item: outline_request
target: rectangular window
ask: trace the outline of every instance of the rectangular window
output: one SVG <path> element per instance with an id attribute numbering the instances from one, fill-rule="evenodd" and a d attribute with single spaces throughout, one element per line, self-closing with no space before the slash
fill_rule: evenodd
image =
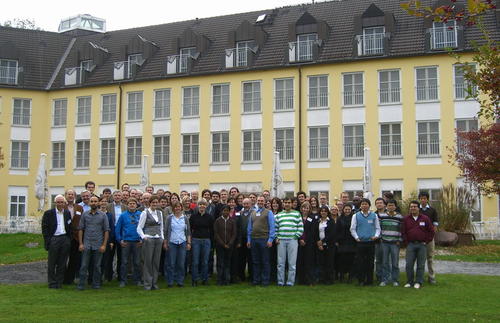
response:
<path id="1" fill-rule="evenodd" d="M 52 145 L 52 169 L 64 169 L 65 167 L 65 142 L 53 142 Z"/>
<path id="2" fill-rule="evenodd" d="M 294 129 L 292 128 L 290 129 L 275 129 L 275 148 L 280 154 L 280 161 L 294 161 Z"/>
<path id="3" fill-rule="evenodd" d="M 170 110 L 171 90 L 169 89 L 164 89 L 160 90 L 155 90 L 155 95 L 154 118 L 156 119 L 161 119 L 170 118 Z"/>
<path id="4" fill-rule="evenodd" d="M 26 215 L 26 196 L 11 195 L 10 198 L 10 204 L 9 202 L 10 210 L 10 218 L 25 217 Z"/>
<path id="5" fill-rule="evenodd" d="M 261 83 L 258 81 L 252 81 L 248 82 L 243 82 L 243 113 L 261 112 Z"/>
<path id="6" fill-rule="evenodd" d="M 416 69 L 416 93 L 417 101 L 429 101 L 438 100 L 438 76 L 437 67 L 420 67 Z"/>
<path id="7" fill-rule="evenodd" d="M 329 158 L 329 140 L 328 127 L 310 127 L 309 130 L 309 160 L 324 160 Z"/>
<path id="8" fill-rule="evenodd" d="M 225 114 L 229 114 L 230 90 L 229 84 L 216 84 L 212 86 L 212 114 L 215 115 Z"/>
<path id="9" fill-rule="evenodd" d="M 344 102 L 343 103 L 344 106 L 363 105 L 364 101 L 363 77 L 363 73 L 350 73 L 346 74 L 343 74 L 343 86 L 344 90 L 343 95 Z"/>
<path id="10" fill-rule="evenodd" d="M 384 53 L 384 47 L 385 27 L 381 26 L 376 27 L 363 28 L 363 38 L 362 44 L 363 48 L 362 53 L 364 55 L 375 55 Z"/>
<path id="11" fill-rule="evenodd" d="M 142 138 L 128 138 L 127 141 L 127 162 L 126 166 L 128 167 L 132 167 L 141 166 L 142 150 Z"/>
<path id="12" fill-rule="evenodd" d="M 199 164 L 199 134 L 186 134 L 181 137 L 183 137 L 182 164 Z"/>
<path id="13" fill-rule="evenodd" d="M 12 141 L 11 150 L 11 168 L 20 169 L 28 169 L 29 165 L 29 142 L 25 141 Z"/>
<path id="14" fill-rule="evenodd" d="M 130 78 L 133 76 L 133 72 L 135 68 L 136 65 L 142 65 L 143 61 L 143 57 L 142 54 L 133 54 L 128 56 L 128 78 Z"/>
<path id="15" fill-rule="evenodd" d="M 138 121 L 142 120 L 143 110 L 143 92 L 131 92 L 129 93 L 128 94 L 128 103 L 127 120 L 130 121 Z"/>
<path id="16" fill-rule="evenodd" d="M 79 97 L 81 98 L 77 98 L 77 125 L 86 125 L 90 124 L 91 120 L 91 97 Z"/>
<path id="17" fill-rule="evenodd" d="M 217 132 L 212 134 L 212 163 L 216 164 L 217 163 L 229 163 L 229 132 Z"/>
<path id="18" fill-rule="evenodd" d="M 479 127 L 477 119 L 464 119 L 462 120 L 457 120 L 456 123 L 456 128 L 458 132 L 464 132 L 477 131 Z M 457 151 L 460 153 L 464 152 L 464 145 L 466 142 L 462 139 L 458 137 L 457 140 Z"/>
<path id="19" fill-rule="evenodd" d="M 240 41 L 236 43 L 236 50 L 237 54 L 236 59 L 236 66 L 240 67 L 249 65 L 248 64 L 248 54 L 250 50 L 254 45 L 254 41 L 253 40 L 249 41 Z"/>
<path id="20" fill-rule="evenodd" d="M 188 71 L 189 65 L 189 59 L 196 56 L 197 52 L 196 47 L 190 47 L 188 48 L 181 48 L 180 51 L 180 73 L 185 73 Z"/>
<path id="21" fill-rule="evenodd" d="M 101 112 L 102 110 L 101 121 L 103 123 L 108 123 L 115 122 L 116 120 L 116 95 L 114 94 L 110 94 L 108 95 L 103 95 L 102 98 L 102 107 Z"/>
<path id="22" fill-rule="evenodd" d="M 79 81 L 78 79 L 79 84 L 81 84 L 83 83 L 85 79 L 84 80 L 85 73 L 90 72 L 92 71 L 94 64 L 93 65 L 93 60 L 84 60 L 80 62 L 80 66 Z"/>
<path id="23" fill-rule="evenodd" d="M 53 126 L 55 127 L 66 126 L 67 118 L 67 99 L 58 99 L 54 100 L 53 121 Z"/>
<path id="24" fill-rule="evenodd" d="M 433 22 L 433 27 L 431 30 L 431 48 L 434 49 L 457 48 L 457 28 L 455 19 L 447 22 Z"/>
<path id="25" fill-rule="evenodd" d="M 114 167 L 115 165 L 116 140 L 114 139 L 102 139 L 101 142 L 101 167 Z"/>
<path id="26" fill-rule="evenodd" d="M 199 116 L 199 89 L 198 85 L 193 87 L 183 87 L 183 117 Z"/>
<path id="27" fill-rule="evenodd" d="M 360 159 L 364 157 L 364 125 L 350 125 L 348 126 L 344 126 L 344 158 L 349 159 Z"/>
<path id="28" fill-rule="evenodd" d="M 29 126 L 30 124 L 31 110 L 31 99 L 14 99 L 13 104 L 13 117 L 12 124 L 15 125 Z"/>
<path id="29" fill-rule="evenodd" d="M 18 61 L 14 60 L 0 59 L 0 83 L 7 84 L 17 84 L 18 78 Z"/>
<path id="30" fill-rule="evenodd" d="M 477 88 L 471 84 L 465 79 L 464 74 L 463 65 L 458 64 L 454 66 L 454 77 L 455 99 L 460 100 L 467 99 L 471 95 L 475 95 L 477 92 Z M 473 66 L 474 71 L 476 66 Z"/>
<path id="31" fill-rule="evenodd" d="M 433 121 L 431 122 L 417 122 L 418 136 L 418 156 L 440 156 L 440 146 L 439 125 L 439 121 Z"/>
<path id="32" fill-rule="evenodd" d="M 325 76 L 309 76 L 309 109 L 318 108 L 328 108 L 328 78 L 325 74 Z"/>
<path id="33" fill-rule="evenodd" d="M 163 136 L 158 136 L 154 137 L 154 148 L 153 152 L 154 156 L 153 165 L 155 166 L 159 166 L 168 165 L 169 163 L 170 138 L 167 134 Z"/>
<path id="34" fill-rule="evenodd" d="M 289 110 L 293 110 L 294 106 L 294 97 L 293 78 L 287 79 L 275 79 L 275 110 L 278 111 Z"/>
<path id="35" fill-rule="evenodd" d="M 319 36 L 315 33 L 310 33 L 312 34 L 307 34 L 297 35 L 297 60 L 300 61 L 309 61 L 313 60 L 313 47 L 317 41 Z"/>
<path id="36" fill-rule="evenodd" d="M 76 168 L 89 168 L 90 152 L 90 140 L 83 140 L 79 141 L 76 141 Z"/>
<path id="37" fill-rule="evenodd" d="M 400 157 L 402 154 L 401 146 L 402 148 L 401 135 L 401 123 L 390 123 L 386 124 L 380 124 L 380 157 Z"/>
<path id="38" fill-rule="evenodd" d="M 243 162 L 261 162 L 261 130 L 251 130 L 249 131 L 243 131 Z"/>
<path id="39" fill-rule="evenodd" d="M 379 71 L 379 103 L 384 104 L 393 103 L 397 103 L 401 102 L 400 89 L 400 70 L 385 70 L 383 71 Z"/>

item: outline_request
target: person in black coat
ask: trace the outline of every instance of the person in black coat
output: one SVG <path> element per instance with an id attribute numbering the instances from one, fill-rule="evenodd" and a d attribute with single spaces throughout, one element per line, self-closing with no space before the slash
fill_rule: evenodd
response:
<path id="1" fill-rule="evenodd" d="M 42 233 L 44 240 L 44 244 L 45 248 L 48 252 L 48 287 L 57 289 L 62 287 L 65 271 L 70 249 L 71 235 L 71 213 L 65 208 L 66 204 L 66 198 L 62 195 L 57 195 L 54 200 L 56 207 L 45 212 L 42 218 Z"/>
<path id="2" fill-rule="evenodd" d="M 338 232 L 337 223 L 330 216 L 330 212 L 328 206 L 322 206 L 320 209 L 320 218 L 314 226 L 314 235 L 318 250 L 318 262 L 320 266 L 320 282 L 327 284 L 332 284 L 334 279 L 335 273 L 334 275 L 335 254 Z"/>
<path id="3" fill-rule="evenodd" d="M 350 204 L 344 204 L 343 207 L 342 214 L 339 218 L 338 225 L 338 259 L 339 280 L 342 281 L 347 273 L 349 275 L 348 282 L 350 283 L 355 276 L 354 263 L 355 256 L 356 250 L 356 242 L 352 236 L 350 232 L 350 228 L 351 224 L 353 206 Z"/>
<path id="4" fill-rule="evenodd" d="M 304 229 L 303 234 L 299 241 L 299 244 L 297 260 L 297 274 L 298 284 L 309 285 L 314 284 L 315 280 L 316 257 L 317 249 L 317 241 L 314 234 L 314 228 L 317 223 L 317 219 L 311 212 L 311 206 L 308 201 L 304 201 L 301 205 L 300 208 Z"/>

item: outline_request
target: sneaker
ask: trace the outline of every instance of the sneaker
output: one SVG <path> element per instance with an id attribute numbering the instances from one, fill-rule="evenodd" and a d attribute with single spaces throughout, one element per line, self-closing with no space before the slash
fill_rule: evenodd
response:
<path id="1" fill-rule="evenodd" d="M 417 282 L 414 286 L 415 289 L 420 289 L 421 285 L 418 283 Z"/>
<path id="2" fill-rule="evenodd" d="M 437 284 L 436 280 L 434 279 L 436 278 L 429 278 L 429 283 L 434 285 Z"/>
<path id="3" fill-rule="evenodd" d="M 403 286 L 406 288 L 410 288 L 413 286 L 409 283 L 408 283 Z"/>
<path id="4" fill-rule="evenodd" d="M 382 282 L 378 285 L 381 287 L 385 287 L 386 285 L 386 283 L 384 282 Z"/>
<path id="5" fill-rule="evenodd" d="M 397 282 L 393 282 L 393 286 L 396 287 L 400 286 L 399 285 L 399 283 Z"/>
<path id="6" fill-rule="evenodd" d="M 119 284 L 120 289 L 121 288 L 124 288 L 126 285 L 127 284 L 123 281 L 122 280 Z"/>

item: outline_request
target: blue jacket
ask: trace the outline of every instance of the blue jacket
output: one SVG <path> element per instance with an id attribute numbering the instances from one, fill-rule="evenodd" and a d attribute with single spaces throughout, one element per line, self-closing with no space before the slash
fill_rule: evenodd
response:
<path id="1" fill-rule="evenodd" d="M 110 231 L 109 230 L 108 244 L 111 243 L 115 243 L 115 226 L 113 216 L 111 213 L 107 212 L 106 215 L 107 215 Z"/>
<path id="2" fill-rule="evenodd" d="M 137 232 L 137 228 L 141 212 L 137 210 L 133 213 L 127 210 L 121 214 L 115 228 L 115 237 L 117 242 L 121 242 L 122 240 L 127 241 L 141 241 L 139 234 Z"/>

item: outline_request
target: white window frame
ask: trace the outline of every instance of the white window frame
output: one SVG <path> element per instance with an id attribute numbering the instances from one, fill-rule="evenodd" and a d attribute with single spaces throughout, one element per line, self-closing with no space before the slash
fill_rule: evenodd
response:
<path id="1" fill-rule="evenodd" d="M 401 76 L 401 69 L 387 69 L 385 70 L 378 70 L 378 99 L 379 105 L 386 105 L 399 104 L 402 102 L 401 97 L 402 99 Z M 383 82 L 388 84 L 387 90 L 383 90 L 381 84 L 382 86 L 381 73 L 388 73 L 388 82 Z M 393 84 L 396 82 L 392 80 L 392 72 L 398 72 L 398 82 L 397 89 L 393 88 Z M 383 102 L 382 98 L 383 96 L 382 91 L 387 91 L 387 101 Z M 399 100 L 395 100 L 394 98 L 395 97 Z"/>
<path id="2" fill-rule="evenodd" d="M 32 100 L 28 98 L 12 98 L 12 126 L 29 127 L 31 123 Z M 17 107 L 19 110 L 16 114 L 16 102 L 20 102 L 20 106 Z M 25 103 L 28 102 L 28 106 L 26 110 Z"/>
<path id="3" fill-rule="evenodd" d="M 294 111 L 294 78 L 292 77 L 290 78 L 282 78 L 274 80 L 274 111 Z M 278 84 L 282 82 L 283 86 L 282 89 L 278 89 Z"/>
<path id="4" fill-rule="evenodd" d="M 252 40 L 247 40 L 245 41 L 240 41 L 236 42 L 236 59 L 235 59 L 237 68 L 238 67 L 243 67 L 248 66 L 248 53 L 252 48 L 253 47 L 255 42 Z"/>
<path id="5" fill-rule="evenodd" d="M 296 48 L 297 54 L 297 61 L 310 61 L 314 59 L 314 55 L 313 46 L 317 42 L 318 38 L 318 33 L 309 33 L 307 34 L 301 34 L 297 35 L 297 44 Z"/>
<path id="6" fill-rule="evenodd" d="M 187 86 L 182 88 L 182 118 L 188 118 L 199 117 L 200 113 L 200 86 Z M 190 94 L 188 97 L 188 92 Z"/>
<path id="7" fill-rule="evenodd" d="M 364 72 L 351 72 L 347 73 L 342 73 L 342 85 L 343 93 L 342 91 L 343 105 L 345 107 L 349 107 L 364 106 L 364 91 L 365 87 L 364 86 L 365 82 L 364 77 Z M 357 75 L 361 75 L 361 83 L 355 83 L 355 79 Z M 352 82 L 350 85 L 347 85 L 346 84 L 346 78 L 351 78 Z M 347 86 L 351 87 L 349 90 L 345 90 Z M 360 86 L 361 84 L 361 90 L 355 89 Z M 351 102 L 347 102 L 348 100 L 349 97 Z"/>
<path id="8" fill-rule="evenodd" d="M 102 138 L 100 141 L 100 148 L 101 146 L 100 153 L 101 151 L 100 158 L 100 168 L 114 168 L 116 164 L 116 139 L 114 138 Z M 106 142 L 106 145 L 103 144 Z"/>
<path id="9" fill-rule="evenodd" d="M 294 161 L 294 155 L 295 137 L 294 139 L 295 133 L 294 128 L 279 128 L 275 130 L 274 134 L 275 138 L 275 151 L 278 151 L 280 154 L 280 161 L 287 162 Z M 278 132 L 282 132 L 282 139 L 278 139 Z M 291 146 L 290 144 L 291 141 Z"/>
<path id="10" fill-rule="evenodd" d="M 9 187 L 8 198 L 8 219 L 14 220 L 20 218 L 26 218 L 28 210 L 28 187 Z M 16 207 L 16 211 L 14 216 L 11 215 L 14 204 Z M 11 201 L 15 197 L 17 201 Z M 25 200 L 21 202 L 21 196 Z M 21 209 L 20 206 L 24 206 Z"/>
<path id="11" fill-rule="evenodd" d="M 131 122 L 142 121 L 143 119 L 143 110 L 144 98 L 143 91 L 133 91 L 127 93 L 127 121 L 133 121 Z M 130 100 L 132 95 L 134 96 L 134 100 Z"/>
<path id="12" fill-rule="evenodd" d="M 417 133 L 417 157 L 440 157 L 441 153 L 441 149 L 440 145 L 441 139 L 441 130 L 440 121 L 436 120 L 429 120 L 425 121 L 424 120 L 420 121 L 417 121 L 417 125 L 416 129 Z M 424 144 L 420 142 L 419 123 L 427 123 L 426 130 L 426 137 L 425 146 L 428 153 L 421 153 L 420 147 Z M 430 123 L 438 123 L 438 134 L 437 147 L 438 153 L 432 153 L 431 151 L 436 148 L 432 146 L 434 140 L 430 140 L 431 135 L 436 134 L 431 132 L 430 131 Z"/>
<path id="13" fill-rule="evenodd" d="M 111 123 L 115 123 L 116 122 L 117 102 L 117 98 L 116 94 L 103 94 L 105 95 L 101 95 L 101 124 Z M 108 101 L 110 102 L 105 103 L 106 99 L 110 100 Z M 114 98 L 114 102 L 113 104 L 113 100 Z"/>
<path id="14" fill-rule="evenodd" d="M 132 73 L 132 67 L 135 63 L 135 65 L 140 65 L 139 63 L 140 61 L 142 65 L 143 56 L 142 53 L 134 53 L 136 54 L 132 54 L 128 55 L 127 61 L 128 67 L 128 73 L 127 78 L 131 78 L 133 76 Z"/>
<path id="15" fill-rule="evenodd" d="M 154 96 L 153 119 L 158 120 L 170 119 L 171 113 L 171 96 L 172 92 L 170 88 L 166 88 L 162 89 L 158 89 L 154 90 Z M 160 102 L 163 105 L 159 105 Z"/>
<path id="16" fill-rule="evenodd" d="M 200 146 L 199 133 L 191 133 L 189 134 L 182 134 L 181 138 L 182 142 L 181 143 L 182 147 L 181 156 L 181 165 L 199 165 L 199 150 Z"/>
<path id="17" fill-rule="evenodd" d="M 10 169 L 21 169 L 25 170 L 29 169 L 30 146 L 30 142 L 25 140 L 11 140 L 10 163 Z M 15 143 L 18 146 L 14 154 L 14 147 Z"/>
<path id="18" fill-rule="evenodd" d="M 126 149 L 125 153 L 126 155 L 125 157 L 126 167 L 131 168 L 137 167 L 141 167 L 142 163 L 142 156 L 143 148 L 142 137 L 127 137 L 126 140 Z M 131 155 L 131 150 L 133 150 L 132 154 Z M 130 160 L 134 159 L 132 162 Z"/>
<path id="19" fill-rule="evenodd" d="M 59 99 L 54 99 L 53 101 L 53 105 L 52 126 L 55 127 L 66 127 L 67 125 L 67 102 L 68 102 L 66 98 L 61 98 Z M 62 116 L 60 118 L 56 119 L 56 114 L 61 112 Z M 60 120 L 58 124 L 56 124 L 56 120 Z M 58 103 L 60 103 L 60 105 L 58 108 Z"/>
<path id="20" fill-rule="evenodd" d="M 380 123 L 379 126 L 380 150 L 380 158 L 403 158 L 402 130 L 402 122 L 388 122 L 386 123 Z M 382 126 L 389 126 L 389 134 L 382 134 Z M 399 125 L 400 129 L 399 134 L 395 133 L 393 129 L 395 125 Z M 385 146 L 385 142 L 382 140 L 382 136 L 388 136 L 389 140 Z M 400 138 L 399 142 L 394 140 L 394 136 L 398 136 L 398 134 Z M 388 154 L 384 154 L 384 151 L 388 151 Z M 399 148 L 399 154 L 397 153 Z"/>
<path id="21" fill-rule="evenodd" d="M 254 129 L 252 130 L 246 130 L 242 131 L 242 163 L 262 163 L 262 131 L 259 129 Z M 250 134 L 250 140 L 245 140 L 245 134 Z M 258 139 L 256 137 L 258 133 Z"/>
<path id="22" fill-rule="evenodd" d="M 0 71 L 2 70 L 6 70 L 5 75 L 6 73 L 6 77 L 0 78 L 0 84 L 12 84 L 17 85 L 18 83 L 19 66 L 19 62 L 17 60 L 5 59 L 0 59 L 0 63 L 5 62 L 9 63 L 10 62 L 15 62 L 15 67 L 7 66 L 1 66 L 1 63 L 0 66 Z M 9 73 L 11 69 L 14 69 L 15 73 L 15 74 L 14 78 L 10 77 Z M 13 78 L 13 83 L 12 81 Z"/>
<path id="23" fill-rule="evenodd" d="M 455 127 L 458 133 L 459 132 L 465 132 L 476 131 L 479 129 L 480 123 L 479 125 L 479 120 L 475 118 L 461 118 L 455 120 Z M 457 135 L 456 140 L 457 153 L 461 153 L 463 151 L 462 146 L 462 140 L 464 140 L 465 139 L 460 139 Z M 467 129 L 461 130 L 460 130 L 458 126 L 459 122 L 465 122 L 466 128 Z M 475 129 L 471 129 L 471 125 L 472 121 L 476 123 Z"/>
<path id="24" fill-rule="evenodd" d="M 349 160 L 364 159 L 364 149 L 366 140 L 365 135 L 366 131 L 365 130 L 365 124 L 350 124 L 348 125 L 343 125 L 343 157 L 345 160 Z M 348 137 L 353 139 L 353 143 L 347 143 L 346 130 L 347 127 L 352 127 L 353 131 L 353 135 Z M 349 148 L 347 145 L 353 145 L 351 149 L 352 151 L 349 155 L 347 152 Z M 358 132 L 360 126 L 362 130 L 362 137 Z M 360 137 L 362 138 L 362 143 L 356 142 Z M 362 144 L 362 147 L 358 146 Z"/>
<path id="25" fill-rule="evenodd" d="M 456 20 L 450 20 L 446 22 L 435 22 L 434 20 L 431 30 L 431 35 L 430 39 L 431 43 L 431 49 L 437 50 L 441 49 L 452 48 L 458 48 L 458 29 L 457 25 Z M 438 42 L 438 33 L 442 33 L 443 42 Z M 452 40 L 447 39 L 452 35 Z"/>
<path id="26" fill-rule="evenodd" d="M 329 75 L 309 75 L 308 78 L 308 109 L 312 110 L 315 109 L 329 109 L 329 93 L 330 95 L 329 86 Z M 311 79 L 316 79 L 318 84 L 315 88 L 311 86 Z M 326 85 L 320 85 L 322 79 L 326 78 Z M 314 107 L 311 102 L 315 101 Z M 326 88 L 326 93 L 322 92 Z M 313 93 L 313 88 L 315 93 Z"/>
<path id="27" fill-rule="evenodd" d="M 330 131 L 328 126 L 316 126 L 308 128 L 308 159 L 311 161 L 324 161 L 329 160 L 330 152 Z M 321 134 L 322 129 L 326 129 L 327 138 L 327 146 L 321 144 L 321 141 L 325 139 Z M 318 137 L 313 138 L 312 134 L 312 130 L 316 130 Z M 324 153 L 326 148 L 326 157 Z"/>
<path id="28" fill-rule="evenodd" d="M 229 131 L 217 131 L 217 132 L 211 132 L 212 142 L 211 160 L 212 164 L 229 164 L 230 148 L 230 138 Z M 216 142 L 216 137 L 218 139 Z"/>
<path id="29" fill-rule="evenodd" d="M 90 70 L 92 68 L 93 64 L 93 60 L 84 60 L 80 61 L 80 66 L 79 81 L 78 79 L 79 84 L 82 84 L 83 82 L 83 76 L 85 72 Z"/>
<path id="30" fill-rule="evenodd" d="M 188 59 L 197 53 L 197 51 L 196 47 L 187 47 L 185 48 L 181 48 L 179 51 L 179 60 L 180 58 L 179 67 L 179 73 L 184 73 L 188 72 Z"/>
<path id="31" fill-rule="evenodd" d="M 76 126 L 85 125 L 90 125 L 92 121 L 92 97 L 90 96 L 84 96 L 82 97 L 77 97 L 76 118 Z"/>
<path id="32" fill-rule="evenodd" d="M 457 69 L 461 69 L 465 64 L 454 64 L 453 67 L 453 86 L 454 98 L 456 101 L 473 100 L 475 99 L 473 97 L 469 98 L 466 97 L 470 94 L 468 94 L 467 90 L 469 86 L 468 81 L 465 79 L 463 71 L 462 72 L 461 79 L 462 77 L 462 83 L 458 82 L 457 81 Z M 471 86 L 472 93 L 473 92 L 477 92 L 478 90 L 476 86 Z M 472 65 L 475 70 L 477 70 L 477 65 L 475 64 L 469 64 L 467 65 Z M 456 95 L 462 91 L 463 95 Z"/>
<path id="33" fill-rule="evenodd" d="M 52 151 L 51 158 L 51 169 L 56 170 L 64 170 L 66 166 L 65 159 L 66 161 L 66 142 L 64 141 L 54 141 L 52 142 L 51 143 L 51 153 Z M 59 150 L 57 151 L 54 150 L 54 145 L 58 145 Z M 58 163 L 57 167 L 54 166 L 56 161 Z"/>
<path id="34" fill-rule="evenodd" d="M 243 81 L 241 86 L 242 110 L 242 114 L 262 113 L 262 82 L 259 80 L 254 80 L 250 81 Z M 245 91 L 245 85 L 251 85 L 251 91 Z M 250 98 L 246 98 L 246 94 L 250 96 Z"/>
<path id="35" fill-rule="evenodd" d="M 170 135 L 159 135 L 153 137 L 153 167 L 162 166 L 168 166 L 170 163 Z M 158 145 L 157 141 L 161 141 Z"/>
<path id="36" fill-rule="evenodd" d="M 217 84 L 212 84 L 212 109 L 211 113 L 215 116 L 226 115 L 230 115 L 230 104 L 231 90 L 230 83 L 221 83 Z M 218 87 L 220 87 L 220 95 L 216 95 L 215 90 Z M 224 92 L 223 88 L 227 88 L 227 93 L 222 93 Z M 215 102 L 219 100 L 221 102 Z M 218 111 L 215 110 L 218 109 Z"/>
<path id="37" fill-rule="evenodd" d="M 89 169 L 90 165 L 90 140 L 79 140 L 75 141 L 75 166 L 74 164 L 75 169 Z"/>
<path id="38" fill-rule="evenodd" d="M 384 52 L 385 26 L 375 26 L 371 27 L 363 28 L 362 47 L 362 55 L 376 55 L 383 54 Z M 373 48 L 366 45 L 374 45 L 372 44 L 378 45 L 380 41 L 381 47 L 374 46 Z M 367 31 L 375 31 L 381 29 L 382 32 L 367 33 Z"/>
<path id="39" fill-rule="evenodd" d="M 440 87 L 439 70 L 438 66 L 419 66 L 415 68 L 415 96 L 416 102 L 438 102 L 440 99 L 440 92 L 439 94 Z M 425 94 L 425 98 L 419 100 L 419 91 L 422 91 L 418 84 L 418 80 L 417 71 L 422 69 L 426 69 L 425 75 L 426 73 L 425 84 L 424 92 Z M 429 80 L 428 74 L 428 70 L 433 68 L 437 69 L 436 70 L 436 98 L 430 98 L 431 96 L 432 85 L 429 85 Z"/>

